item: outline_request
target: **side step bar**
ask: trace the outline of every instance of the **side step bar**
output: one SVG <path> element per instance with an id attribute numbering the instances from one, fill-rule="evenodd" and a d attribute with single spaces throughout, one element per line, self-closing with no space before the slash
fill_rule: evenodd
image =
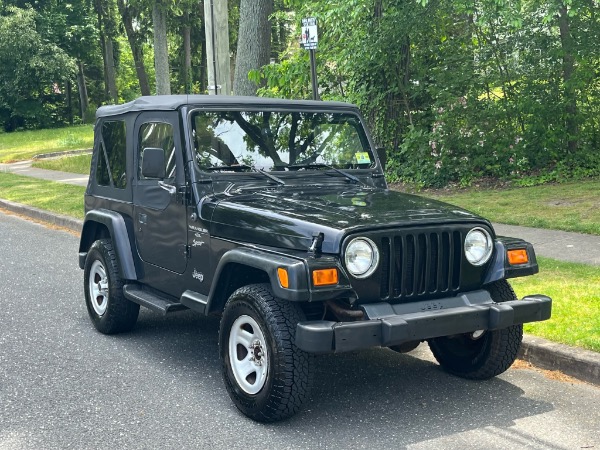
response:
<path id="1" fill-rule="evenodd" d="M 151 310 L 165 315 L 169 313 L 189 309 L 181 303 L 173 301 L 166 297 L 161 296 L 136 285 L 126 284 L 128 285 L 123 286 L 123 291 L 126 298 L 131 301 L 147 308 Z"/>

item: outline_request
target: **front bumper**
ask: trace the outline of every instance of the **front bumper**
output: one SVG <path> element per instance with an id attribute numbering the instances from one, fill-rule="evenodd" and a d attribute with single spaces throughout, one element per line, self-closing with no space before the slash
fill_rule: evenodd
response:
<path id="1" fill-rule="evenodd" d="M 495 330 L 508 327 L 512 325 L 547 320 L 551 315 L 551 298 L 543 295 L 531 295 L 519 300 L 494 303 L 486 290 L 467 293 L 457 297 L 394 305 L 387 303 L 376 303 L 362 306 L 368 319 L 354 322 L 306 321 L 298 323 L 296 331 L 296 346 L 309 353 L 322 353 L 343 352 L 379 346 L 390 346 L 412 341 L 419 341 L 437 337 L 468 333 L 478 330 Z"/>

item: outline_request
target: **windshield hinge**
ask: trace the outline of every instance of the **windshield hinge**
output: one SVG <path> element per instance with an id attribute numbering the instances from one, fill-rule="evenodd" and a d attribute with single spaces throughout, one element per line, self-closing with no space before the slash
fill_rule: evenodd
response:
<path id="1" fill-rule="evenodd" d="M 186 185 L 180 186 L 177 188 L 176 195 L 176 202 L 179 204 L 185 205 L 189 204 L 189 193 L 190 191 L 187 184 Z"/>
<path id="2" fill-rule="evenodd" d="M 324 233 L 313 233 L 313 238 L 311 246 L 309 248 L 309 252 L 314 253 L 316 254 L 321 252 L 322 246 L 322 244 L 324 240 Z"/>

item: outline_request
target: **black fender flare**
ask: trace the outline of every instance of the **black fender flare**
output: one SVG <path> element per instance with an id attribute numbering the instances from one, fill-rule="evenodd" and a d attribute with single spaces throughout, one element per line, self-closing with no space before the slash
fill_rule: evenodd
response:
<path id="1" fill-rule="evenodd" d="M 106 227 L 112 241 L 116 255 L 118 259 L 120 274 L 123 279 L 134 280 L 138 279 L 132 246 L 133 232 L 129 231 L 125 217 L 121 214 L 117 212 L 104 209 L 95 209 L 86 213 L 80 240 L 79 253 L 79 266 L 83 270 L 88 250 L 96 239 L 98 225 L 102 225 Z"/>
<path id="2" fill-rule="evenodd" d="M 499 280 L 532 275 L 538 273 L 539 270 L 534 249 L 532 244 L 521 239 L 509 237 L 498 236 L 494 243 L 495 248 L 493 257 L 490 265 L 487 271 L 483 284 L 488 284 Z M 513 249 L 526 249 L 528 256 L 528 263 L 515 266 L 511 266 L 508 261 L 507 255 L 507 251 Z"/>
<path id="3" fill-rule="evenodd" d="M 276 253 L 267 252 L 252 248 L 236 248 L 229 251 L 222 256 L 216 269 L 211 287 L 204 310 L 205 314 L 219 312 L 227 299 L 221 298 L 221 283 L 223 273 L 228 264 L 235 263 L 264 271 L 268 276 L 274 295 L 279 298 L 290 301 L 308 301 L 310 297 L 307 266 L 303 260 L 294 258 Z M 280 283 L 277 272 L 278 267 L 287 269 L 289 284 L 288 288 L 283 288 Z"/>

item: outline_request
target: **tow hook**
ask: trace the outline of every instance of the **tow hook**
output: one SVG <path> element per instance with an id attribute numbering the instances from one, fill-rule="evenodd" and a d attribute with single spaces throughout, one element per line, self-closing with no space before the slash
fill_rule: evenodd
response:
<path id="1" fill-rule="evenodd" d="M 476 340 L 482 337 L 482 336 L 485 332 L 485 330 L 477 330 L 473 332 L 472 332 L 470 336 L 470 337 L 472 340 Z"/>

